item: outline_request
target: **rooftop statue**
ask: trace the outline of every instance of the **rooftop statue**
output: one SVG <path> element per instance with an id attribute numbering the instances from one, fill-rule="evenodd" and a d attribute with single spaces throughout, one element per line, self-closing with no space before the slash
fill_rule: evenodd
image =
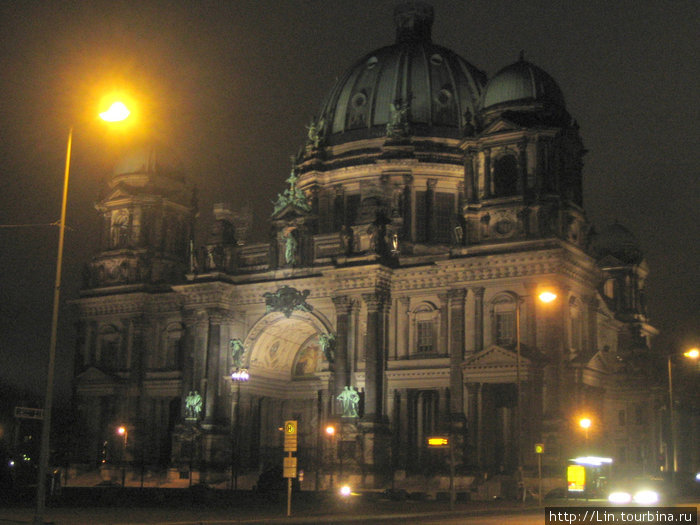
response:
<path id="1" fill-rule="evenodd" d="M 297 185 L 298 177 L 296 176 L 295 169 L 292 168 L 290 175 L 286 181 L 289 183 L 289 187 L 282 194 L 278 194 L 277 200 L 274 204 L 273 216 L 274 215 L 288 205 L 291 205 L 304 211 L 309 212 L 311 211 L 311 207 L 308 203 L 305 195 Z"/>

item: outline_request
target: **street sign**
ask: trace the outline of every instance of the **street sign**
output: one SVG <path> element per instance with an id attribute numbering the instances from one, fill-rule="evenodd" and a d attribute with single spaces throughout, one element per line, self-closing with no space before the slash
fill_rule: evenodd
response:
<path id="1" fill-rule="evenodd" d="M 26 407 L 15 407 L 14 416 L 15 418 L 28 419 L 34 419 L 43 420 L 43 409 L 34 408 Z"/>
<path id="2" fill-rule="evenodd" d="M 297 478 L 297 458 L 290 456 L 283 458 L 283 478 Z"/>
<path id="3" fill-rule="evenodd" d="M 442 436 L 431 436 L 433 437 L 428 437 L 427 441 L 428 443 L 428 447 L 434 448 L 438 448 L 447 447 L 449 444 L 449 438 Z"/>
<path id="4" fill-rule="evenodd" d="M 535 446 L 535 453 L 538 454 L 544 454 L 545 449 L 544 444 L 545 443 L 536 443 Z"/>
<path id="5" fill-rule="evenodd" d="M 297 420 L 286 420 L 284 427 L 284 452 L 296 452 L 298 444 L 297 425 Z"/>

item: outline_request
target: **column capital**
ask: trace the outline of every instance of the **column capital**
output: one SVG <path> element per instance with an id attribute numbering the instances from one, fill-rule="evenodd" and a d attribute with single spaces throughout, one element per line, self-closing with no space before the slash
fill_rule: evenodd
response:
<path id="1" fill-rule="evenodd" d="M 463 303 L 466 297 L 467 290 L 463 288 L 456 288 L 448 290 L 447 294 L 448 298 L 454 301 L 460 301 Z"/>
<path id="2" fill-rule="evenodd" d="M 472 290 L 473 294 L 474 292 L 475 297 L 479 298 L 483 298 L 484 297 L 485 289 L 484 287 L 476 287 L 472 288 Z"/>
<path id="3" fill-rule="evenodd" d="M 336 315 L 349 315 L 356 303 L 355 299 L 352 298 L 346 295 L 338 295 L 331 298 L 332 301 L 336 310 Z"/>
<path id="4" fill-rule="evenodd" d="M 365 303 L 369 312 L 374 312 L 390 307 L 390 292 L 383 290 L 378 290 L 372 293 L 366 293 L 362 294 L 362 298 Z"/>

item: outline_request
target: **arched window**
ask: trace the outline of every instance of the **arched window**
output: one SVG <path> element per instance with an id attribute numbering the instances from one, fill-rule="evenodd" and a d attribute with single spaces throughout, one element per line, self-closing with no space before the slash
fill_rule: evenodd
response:
<path id="1" fill-rule="evenodd" d="M 516 156 L 509 154 L 497 158 L 494 163 L 494 174 L 493 179 L 495 196 L 501 196 L 516 195 L 518 192 L 518 170 Z"/>
<path id="2" fill-rule="evenodd" d="M 414 348 L 414 353 L 418 356 L 429 356 L 438 354 L 437 342 L 439 311 L 435 305 L 427 301 L 419 304 L 413 311 L 415 325 L 414 338 L 415 343 Z"/>
<path id="3" fill-rule="evenodd" d="M 164 347 L 163 364 L 166 369 L 178 369 L 182 367 L 182 339 L 184 331 L 179 323 L 173 323 L 167 327 L 164 339 Z"/>
<path id="4" fill-rule="evenodd" d="M 111 370 L 125 366 L 121 350 L 121 333 L 117 327 L 113 325 L 106 325 L 101 328 L 99 333 L 98 344 L 96 359 L 96 365 L 101 368 Z"/>
<path id="5" fill-rule="evenodd" d="M 111 248 L 127 247 L 128 241 L 129 213 L 127 210 L 121 210 L 118 212 L 113 213 L 111 227 Z"/>
<path id="6" fill-rule="evenodd" d="M 507 347 L 516 345 L 516 301 L 514 296 L 508 293 L 504 293 L 495 297 L 492 303 L 492 320 L 493 336 L 494 342 L 498 345 Z"/>

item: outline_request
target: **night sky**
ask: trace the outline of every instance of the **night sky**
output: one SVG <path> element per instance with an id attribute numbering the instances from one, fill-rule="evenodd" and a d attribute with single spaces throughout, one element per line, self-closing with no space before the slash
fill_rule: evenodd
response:
<path id="1" fill-rule="evenodd" d="M 307 125 L 338 76 L 369 51 L 394 43 L 393 9 L 398 1 L 370 0 L 105 1 L 16 1 L 0 4 L 0 383 L 42 394 L 45 381 L 58 228 L 49 224 L 58 221 L 68 129 L 74 128 L 58 356 L 58 401 L 68 398 L 74 341 L 70 300 L 77 297 L 82 264 L 97 250 L 98 216 L 93 206 L 114 163 L 131 143 L 150 138 L 171 147 L 200 190 L 199 244 L 203 243 L 213 203 L 252 204 L 259 239 L 266 233 L 272 200 L 284 187 L 292 156 L 304 142 Z M 577 121 L 588 153 L 584 160 L 584 203 L 589 217 L 598 228 L 618 220 L 637 236 L 651 269 L 648 291 L 651 320 L 661 332 L 654 345 L 658 351 L 679 350 L 698 340 L 700 327 L 699 141 L 697 37 L 700 33 L 698 1 L 562 1 L 434 0 L 433 41 L 455 51 L 490 76 L 525 53 L 525 58 L 549 72 L 562 88 L 569 111 Z M 112 89 L 126 90 L 139 104 L 138 118 L 130 129 L 110 130 L 95 119 L 101 95 Z"/>

